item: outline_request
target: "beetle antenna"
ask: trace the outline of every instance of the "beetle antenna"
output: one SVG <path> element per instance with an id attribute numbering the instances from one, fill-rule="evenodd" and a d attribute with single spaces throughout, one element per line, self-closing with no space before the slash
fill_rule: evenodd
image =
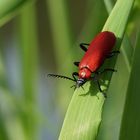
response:
<path id="1" fill-rule="evenodd" d="M 76 85 L 73 85 L 69 88 L 73 88 L 74 86 L 74 91 L 76 89 Z"/>
<path id="2" fill-rule="evenodd" d="M 48 74 L 47 76 L 51 77 L 60 78 L 61 78 L 73 81 L 75 82 L 75 80 L 69 77 L 61 75 L 53 74 Z"/>

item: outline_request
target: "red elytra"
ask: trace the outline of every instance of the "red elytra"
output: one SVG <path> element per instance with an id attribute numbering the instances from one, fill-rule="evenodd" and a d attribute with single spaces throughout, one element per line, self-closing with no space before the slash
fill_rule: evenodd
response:
<path id="1" fill-rule="evenodd" d="M 98 70 L 101 66 L 106 58 L 111 54 L 111 56 L 113 56 L 111 53 L 112 50 L 115 45 L 116 39 L 116 38 L 113 32 L 108 31 L 105 31 L 101 32 L 92 40 L 90 44 L 85 44 L 85 43 L 82 45 L 82 44 L 79 46 L 85 51 L 86 51 L 85 55 L 83 57 L 80 62 L 75 62 L 74 64 L 79 67 L 79 71 L 72 74 L 73 78 L 73 79 L 69 77 L 61 75 L 52 74 L 48 74 L 48 76 L 54 76 L 52 77 L 62 78 L 70 80 L 77 82 L 76 83 L 74 86 L 77 88 L 81 87 L 84 83 L 89 80 L 96 79 L 95 81 L 96 81 L 99 87 L 100 92 L 101 92 L 105 95 L 101 89 L 99 81 L 97 77 L 96 78 L 96 73 L 97 75 L 99 74 Z M 110 71 L 114 72 L 116 70 L 112 69 L 104 69 L 104 71 L 100 73 L 102 73 L 106 71 Z M 84 47 L 83 45 L 87 45 L 89 45 L 88 49 Z M 93 77 L 90 75 L 93 73 L 95 73 L 95 76 Z M 120 51 L 116 51 L 113 53 L 117 53 Z M 75 78 L 75 76 L 78 76 L 78 79 Z"/>
<path id="2" fill-rule="evenodd" d="M 112 32 L 106 31 L 99 33 L 92 41 L 89 46 L 88 50 L 87 51 L 81 60 L 79 66 L 79 78 L 86 79 L 90 78 L 92 73 L 97 71 L 100 67 L 109 53 L 110 53 L 115 44 L 116 40 L 116 39 L 115 35 Z"/>

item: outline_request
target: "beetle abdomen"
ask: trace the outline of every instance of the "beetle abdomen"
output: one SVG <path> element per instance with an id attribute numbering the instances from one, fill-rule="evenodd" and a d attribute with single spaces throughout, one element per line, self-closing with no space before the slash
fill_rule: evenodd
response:
<path id="1" fill-rule="evenodd" d="M 116 37 L 115 36 L 112 32 L 106 31 L 99 33 L 90 44 L 90 45 L 87 51 L 83 57 L 79 65 L 79 69 L 81 69 L 86 66 L 87 67 L 93 72 L 97 70 L 102 64 L 107 56 L 111 51 L 114 46 L 116 41 Z"/>

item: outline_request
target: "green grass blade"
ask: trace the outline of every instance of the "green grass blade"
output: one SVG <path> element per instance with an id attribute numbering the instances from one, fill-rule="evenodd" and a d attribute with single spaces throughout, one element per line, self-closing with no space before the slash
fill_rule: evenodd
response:
<path id="1" fill-rule="evenodd" d="M 14 17 L 16 14 L 17 16 L 17 12 L 18 14 L 20 9 L 21 11 L 21 8 L 27 4 L 28 4 L 34 1 L 35 0 L 1 0 L 0 3 L 0 10 L 1 8 L 0 13 L 0 26 L 4 25 L 4 24 Z"/>
<path id="2" fill-rule="evenodd" d="M 104 3 L 108 12 L 109 13 L 110 13 L 113 7 L 113 3 L 112 0 L 104 0 Z"/>
<path id="3" fill-rule="evenodd" d="M 138 140 L 140 137 L 140 111 L 139 107 L 140 103 L 140 89 L 139 80 L 140 64 L 139 59 L 140 61 L 140 29 L 139 32 L 137 40 L 136 47 L 134 53 L 132 65 L 132 68 L 129 83 L 127 92 L 127 96 L 126 100 L 125 107 L 123 115 L 121 130 L 120 135 L 120 140 Z"/>
<path id="4" fill-rule="evenodd" d="M 115 33 L 118 39 L 122 39 L 126 26 L 127 22 L 130 12 L 131 9 L 133 4 L 134 0 L 125 1 L 125 0 L 124 1 L 118 0 L 116 4 L 111 13 L 111 14 L 108 19 L 103 29 L 104 30 L 109 30 Z M 118 41 L 118 44 L 120 41 L 122 40 Z M 111 21 L 111 25 L 110 23 Z"/>
<path id="5" fill-rule="evenodd" d="M 76 90 L 74 94 L 68 109 L 60 135 L 59 139 L 62 140 L 68 140 L 70 139 L 75 140 L 73 139 L 82 140 L 87 140 L 85 139 L 91 140 L 95 139 L 98 130 L 98 126 L 101 120 L 101 118 L 102 106 L 104 102 L 104 97 L 100 94 L 99 93 L 96 97 L 94 94 L 90 94 L 95 92 L 95 88 L 97 93 L 97 91 L 96 87 L 94 86 L 89 92 L 89 84 L 86 84 L 84 87 L 84 92 L 83 89 Z M 85 93 L 86 91 L 87 95 L 85 95 Z M 80 91 L 80 96 L 79 94 Z"/>
<path id="6" fill-rule="evenodd" d="M 129 72 L 131 71 L 131 67 L 133 52 L 134 50 L 130 42 L 130 40 L 129 40 L 127 35 L 125 35 L 123 40 L 121 49 L 122 55 L 123 55 L 125 60 L 126 66 Z"/>
<path id="7" fill-rule="evenodd" d="M 57 1 L 47 0 L 46 2 L 47 4 L 49 15 L 50 20 L 51 24 L 53 39 L 55 55 L 56 56 L 56 60 L 58 67 L 59 71 L 61 71 L 65 70 L 67 64 L 68 67 L 69 65 L 70 63 L 71 65 L 72 57 L 71 52 L 69 52 L 73 49 L 69 49 L 72 47 L 72 39 L 71 41 L 72 36 L 71 28 L 69 20 L 69 14 L 67 10 L 67 5 L 63 0 Z M 64 58 L 66 58 L 66 53 L 69 59 L 66 59 L 64 62 Z M 69 66 L 68 71 L 69 73 L 70 71 Z"/>
<path id="8" fill-rule="evenodd" d="M 36 109 L 36 93 L 37 89 L 36 88 L 38 72 L 38 51 L 37 47 L 38 43 L 37 37 L 36 16 L 36 10 L 35 5 L 28 5 L 22 9 L 24 10 L 22 11 L 20 16 L 18 17 L 17 24 L 19 28 L 17 28 L 18 37 L 19 41 L 21 54 L 22 74 L 22 87 L 23 99 L 22 97 L 23 105 L 24 109 L 25 109 L 22 115 L 24 116 L 22 119 L 24 123 L 25 130 L 29 139 L 34 139 L 34 137 L 36 129 L 36 122 L 35 118 L 36 114 L 35 115 Z"/>
<path id="9" fill-rule="evenodd" d="M 1 105 L 0 110 L 0 139 L 5 140 L 28 140 L 24 132 L 25 132 L 23 126 L 23 125 L 18 113 L 18 109 L 15 103 L 16 101 L 12 95 L 9 91 L 2 88 L 0 88 L 0 107 Z"/>
<path id="10" fill-rule="evenodd" d="M 115 68 L 117 71 L 117 73 L 112 76 L 108 92 L 109 97 L 108 97 L 106 102 L 105 103 L 103 113 L 103 118 L 100 127 L 97 140 L 118 140 L 122 117 L 123 110 L 124 108 L 124 104 L 126 96 L 126 92 L 129 79 L 130 72 L 128 67 L 127 66 L 127 62 L 125 58 L 125 56 L 122 52 L 122 49 L 120 53 L 116 63 Z"/>
<path id="11" fill-rule="evenodd" d="M 87 12 L 89 8 L 90 10 L 92 5 L 92 9 L 90 13 L 89 12 L 87 18 L 82 22 L 84 22 L 84 26 L 83 27 L 78 41 L 76 42 L 85 42 L 89 43 L 98 32 L 101 32 L 99 31 L 103 29 L 102 28 L 106 19 L 108 15 L 106 11 L 106 8 L 105 7 L 102 1 L 98 0 L 100 1 L 93 0 L 95 1 L 89 1 L 87 8 Z M 102 13 L 100 10 L 101 8 L 104 12 L 105 10 L 105 12 Z M 79 53 L 79 49 L 78 47 L 78 51 Z M 81 55 L 80 53 L 79 58 Z M 101 18 L 98 17 L 103 17 Z M 94 20 L 93 18 L 94 16 Z"/>
<path id="12" fill-rule="evenodd" d="M 62 140 L 72 140 L 93 140 L 96 138 L 101 119 L 102 109 L 103 104 L 105 99 L 104 98 L 100 92 L 98 92 L 98 90 L 95 84 L 91 84 L 93 85 L 91 87 L 89 81 L 88 83 L 84 85 L 84 90 L 82 89 L 77 89 L 74 93 L 73 97 L 70 104 L 63 124 L 59 139 Z M 114 32 L 118 39 L 116 44 L 120 44 L 126 27 L 127 22 L 134 0 L 118 0 L 105 25 L 103 29 L 104 30 L 108 30 Z M 104 77 L 105 81 L 105 83 L 107 86 L 112 75 L 108 74 L 107 73 Z M 107 87 L 106 86 L 102 86 L 102 88 L 106 89 Z M 113 66 L 115 62 L 115 58 L 112 64 Z M 117 45 L 117 50 L 119 47 L 119 45 Z"/>
<path id="13" fill-rule="evenodd" d="M 122 42 L 121 53 L 123 53 L 124 59 L 125 57 L 125 62 L 126 66 L 130 72 L 131 66 L 131 61 L 133 60 L 131 60 L 133 52 L 133 48 L 127 35 L 125 34 Z M 106 8 L 108 12 L 109 13 L 110 13 L 113 7 L 113 2 L 110 0 L 104 0 L 105 6 L 106 4 Z"/>
<path id="14" fill-rule="evenodd" d="M 3 87 L 3 88 L 7 86 L 7 84 L 6 84 L 6 74 L 5 74 L 5 67 L 4 67 L 3 58 L 0 51 L 0 87 Z M 0 50 L 1 51 L 1 50 Z"/>
<path id="15" fill-rule="evenodd" d="M 67 75 L 63 72 L 71 73 L 73 70 L 73 68 L 71 66 L 71 62 L 73 62 L 73 60 L 74 56 L 72 54 L 74 53 L 72 53 L 74 49 L 72 49 L 73 46 L 72 41 L 73 33 L 71 27 L 71 25 L 69 19 L 69 15 L 67 7 L 68 6 L 66 2 L 63 0 L 58 0 L 60 1 L 54 0 L 46 0 L 47 8 L 48 15 L 50 19 L 51 32 L 53 40 L 53 46 L 47 46 L 48 51 L 50 47 L 53 47 L 56 60 L 57 69 L 58 73 L 65 75 Z M 66 92 L 65 94 L 66 89 L 65 87 L 69 87 L 68 83 L 66 81 L 64 88 L 64 85 L 63 81 L 60 80 L 57 86 L 55 87 L 58 87 L 57 90 L 59 94 L 60 95 L 55 95 L 57 96 L 56 100 L 58 100 L 55 102 L 59 102 L 59 105 L 62 110 L 62 111 L 67 109 L 66 108 L 70 99 L 71 95 L 69 90 L 66 95 Z M 52 65 L 54 65 L 53 63 Z"/>
<path id="16" fill-rule="evenodd" d="M 103 114 L 103 118 L 98 135 L 98 136 L 97 140 L 117 140 L 119 139 L 119 135 L 121 124 L 122 116 L 124 108 L 124 104 L 126 97 L 126 92 L 128 84 L 131 68 L 131 61 L 133 52 L 133 48 L 130 43 L 130 41 L 127 36 L 126 34 L 125 34 L 120 51 L 122 53 L 120 53 L 116 63 L 115 69 L 117 70 L 117 74 L 114 74 L 111 80 L 111 82 L 108 91 L 109 97 L 105 103 L 104 108 Z M 111 132 L 110 134 L 110 130 L 112 130 Z M 108 0 L 106 1 L 110 2 Z"/>

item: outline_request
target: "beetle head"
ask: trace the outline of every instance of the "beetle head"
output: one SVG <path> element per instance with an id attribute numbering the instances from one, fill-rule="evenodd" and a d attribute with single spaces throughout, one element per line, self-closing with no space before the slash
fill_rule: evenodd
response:
<path id="1" fill-rule="evenodd" d="M 75 87 L 77 88 L 82 87 L 82 86 L 86 81 L 86 79 L 80 78 L 76 81 L 76 83 Z"/>
<path id="2" fill-rule="evenodd" d="M 76 88 L 74 89 L 81 87 L 82 87 L 82 86 L 87 80 L 84 78 L 78 78 L 78 80 L 74 79 L 71 78 L 66 76 L 53 74 L 49 74 L 46 76 L 56 77 L 57 78 L 61 78 L 73 81 L 76 83 L 72 86 L 70 86 Z"/>

